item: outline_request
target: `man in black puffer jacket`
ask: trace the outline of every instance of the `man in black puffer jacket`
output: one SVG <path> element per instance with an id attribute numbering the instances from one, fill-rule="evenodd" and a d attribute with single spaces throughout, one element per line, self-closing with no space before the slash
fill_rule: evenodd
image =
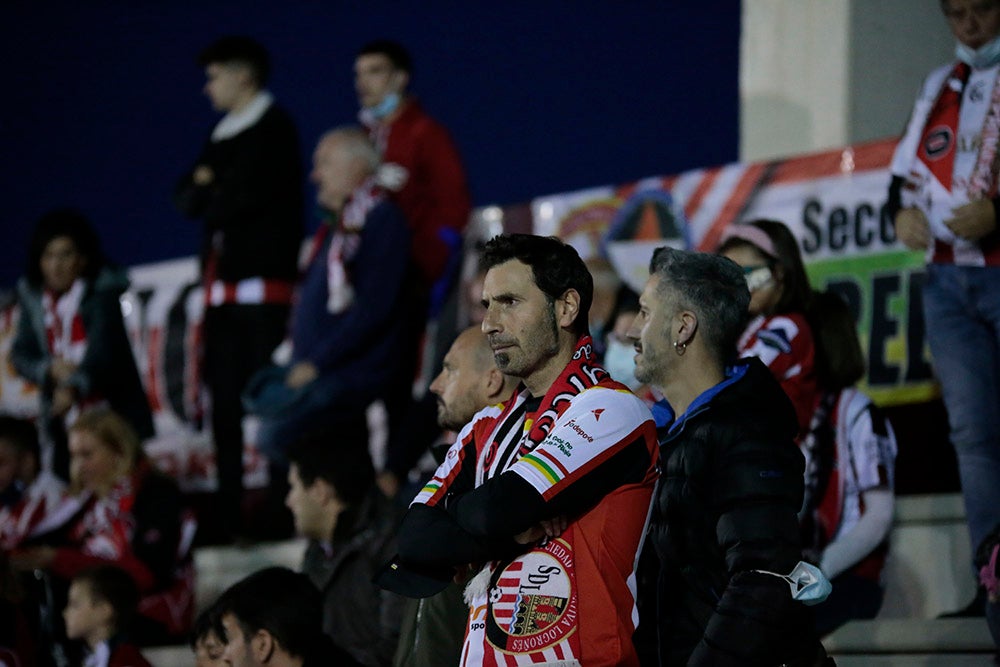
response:
<path id="1" fill-rule="evenodd" d="M 640 300 L 640 311 L 629 333 L 636 347 L 636 378 L 661 387 L 666 398 L 653 408 L 659 433 L 661 478 L 654 504 L 640 581 L 640 623 L 636 639 L 648 665 L 821 665 L 824 653 L 812 629 L 812 617 L 807 607 L 793 597 L 788 583 L 778 575 L 789 574 L 801 558 L 797 514 L 803 495 L 803 459 L 794 441 L 798 425 L 792 405 L 768 370 L 756 358 L 731 364 L 745 319 L 749 295 L 740 267 L 718 256 L 659 248 L 653 255 L 649 279 Z"/>

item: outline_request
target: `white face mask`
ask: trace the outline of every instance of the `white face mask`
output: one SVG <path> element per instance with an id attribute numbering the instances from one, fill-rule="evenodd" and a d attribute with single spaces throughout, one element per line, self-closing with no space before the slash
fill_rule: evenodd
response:
<path id="1" fill-rule="evenodd" d="M 763 570 L 751 570 L 759 573 L 768 574 L 783 579 L 789 584 L 792 598 L 809 606 L 816 605 L 826 600 L 832 590 L 832 584 L 821 570 L 814 565 L 800 560 L 790 573 L 786 575 Z"/>
<path id="2" fill-rule="evenodd" d="M 770 268 L 763 266 L 751 270 L 747 273 L 745 269 L 745 279 L 747 283 L 748 290 L 752 293 L 772 283 L 773 279 L 773 274 Z"/>
<path id="3" fill-rule="evenodd" d="M 603 364 L 613 379 L 624 384 L 634 391 L 643 385 L 634 377 L 635 363 L 634 359 L 635 351 L 634 347 L 609 336 Z"/>
<path id="4" fill-rule="evenodd" d="M 956 44 L 955 55 L 957 59 L 967 64 L 971 67 L 978 69 L 988 68 L 1000 62 L 1000 36 L 998 36 L 983 45 L 977 49 L 973 49 L 960 42 Z"/>

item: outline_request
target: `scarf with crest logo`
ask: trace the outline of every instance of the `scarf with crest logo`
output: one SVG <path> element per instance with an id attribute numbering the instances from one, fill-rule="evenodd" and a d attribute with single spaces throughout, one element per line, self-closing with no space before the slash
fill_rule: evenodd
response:
<path id="1" fill-rule="evenodd" d="M 484 604 L 486 623 L 473 623 L 467 631 L 466 646 L 470 652 L 466 664 L 497 665 L 557 664 L 570 666 L 580 664 L 575 658 L 581 654 L 581 640 L 577 625 L 578 599 L 574 545 L 575 524 L 570 524 L 559 538 L 543 541 L 513 560 L 495 561 L 487 565 L 466 585 L 465 598 L 474 608 Z M 572 358 L 538 403 L 521 384 L 496 421 L 476 469 L 477 487 L 487 479 L 500 475 L 520 460 L 531 461 L 535 450 L 546 438 L 559 418 L 570 406 L 574 398 L 588 388 L 612 379 L 597 362 L 591 337 L 585 334 L 578 339 Z M 540 564 L 550 566 L 565 578 L 567 588 L 563 593 L 565 599 L 550 598 L 545 595 L 521 596 L 511 594 L 509 582 Z M 526 643 L 523 628 L 514 628 L 516 618 L 525 617 L 520 623 L 545 623 L 554 614 L 563 616 L 565 622 L 545 628 L 547 632 L 534 634 Z M 562 656 L 559 662 L 550 662 L 553 655 Z M 507 656 L 505 664 L 496 658 L 501 654 Z"/>
<path id="2" fill-rule="evenodd" d="M 959 61 L 948 76 L 928 117 L 920 143 L 917 156 L 945 189 L 951 192 L 954 161 L 957 141 L 959 114 L 963 91 L 970 72 L 970 66 Z"/>

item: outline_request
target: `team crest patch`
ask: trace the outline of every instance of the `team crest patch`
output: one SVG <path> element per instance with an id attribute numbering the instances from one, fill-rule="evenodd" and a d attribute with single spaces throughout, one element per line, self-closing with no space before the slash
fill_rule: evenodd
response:
<path id="1" fill-rule="evenodd" d="M 577 601 L 571 548 L 567 541 L 556 539 L 495 570 L 490 582 L 488 612 L 486 622 L 486 635 L 490 644 L 503 651 L 516 654 L 542 651 L 559 643 L 572 634 L 577 625 Z"/>

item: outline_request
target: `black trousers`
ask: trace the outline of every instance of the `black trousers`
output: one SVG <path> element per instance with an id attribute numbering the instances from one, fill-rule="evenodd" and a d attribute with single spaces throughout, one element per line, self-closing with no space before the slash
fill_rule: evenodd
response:
<path id="1" fill-rule="evenodd" d="M 268 304 L 256 305 L 227 304 L 209 308 L 206 312 L 204 324 L 204 365 L 205 381 L 211 397 L 211 422 L 218 476 L 218 507 L 222 524 L 239 533 L 242 526 L 241 510 L 243 469 L 242 459 L 244 443 L 242 420 L 244 416 L 240 396 L 252 374 L 269 363 L 271 354 L 284 338 L 290 311 L 289 306 Z"/>

